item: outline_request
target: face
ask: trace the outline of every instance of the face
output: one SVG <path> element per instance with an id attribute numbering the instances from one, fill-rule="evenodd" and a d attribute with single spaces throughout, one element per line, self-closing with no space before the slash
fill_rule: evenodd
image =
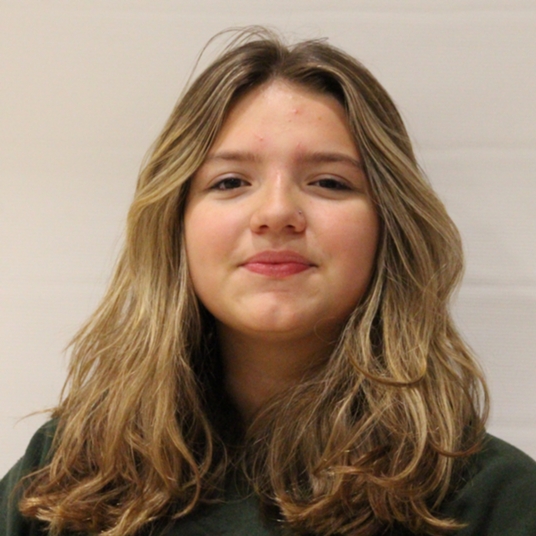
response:
<path id="1" fill-rule="evenodd" d="M 200 300 L 214 316 L 221 332 L 265 340 L 317 339 L 335 340 L 348 317 L 365 292 L 373 269 L 379 231 L 378 217 L 369 193 L 359 154 L 351 136 L 342 106 L 332 97 L 280 81 L 275 81 L 254 90 L 239 100 L 231 110 L 204 163 L 193 178 L 184 218 L 187 259 L 195 292 Z"/>

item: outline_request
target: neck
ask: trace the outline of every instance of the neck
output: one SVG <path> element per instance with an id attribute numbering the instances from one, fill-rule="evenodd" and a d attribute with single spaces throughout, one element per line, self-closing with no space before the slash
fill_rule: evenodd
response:
<path id="1" fill-rule="evenodd" d="M 298 383 L 309 373 L 328 358 L 334 345 L 318 338 L 303 340 L 281 341 L 261 340 L 219 328 L 220 351 L 223 360 L 225 379 L 225 389 L 246 421 L 251 421 L 256 412 L 273 396 Z"/>

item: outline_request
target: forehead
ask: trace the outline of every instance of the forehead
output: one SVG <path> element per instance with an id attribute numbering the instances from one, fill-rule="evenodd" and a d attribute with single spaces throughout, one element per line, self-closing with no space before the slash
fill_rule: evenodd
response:
<path id="1" fill-rule="evenodd" d="M 275 79 L 262 84 L 239 96 L 232 105 L 224 122 L 237 115 L 253 109 L 276 107 L 283 108 L 296 114 L 308 109 L 328 108 L 337 115 L 340 120 L 346 123 L 347 119 L 345 111 L 340 102 L 331 94 L 314 90 L 301 84 L 282 79 Z"/>
<path id="2" fill-rule="evenodd" d="M 326 145 L 325 150 L 343 149 L 352 153 L 357 153 L 356 145 L 350 130 L 344 108 L 335 97 L 328 94 L 317 92 L 296 84 L 282 80 L 275 80 L 255 88 L 239 98 L 232 106 L 209 152 L 209 156 L 222 149 L 239 149 L 233 145 L 247 145 L 262 150 L 269 148 L 270 144 L 275 145 L 283 139 L 293 146 Z"/>

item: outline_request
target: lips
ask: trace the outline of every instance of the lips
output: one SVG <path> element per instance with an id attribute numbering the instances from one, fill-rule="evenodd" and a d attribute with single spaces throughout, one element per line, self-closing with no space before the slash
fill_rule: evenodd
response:
<path id="1" fill-rule="evenodd" d="M 272 277 L 285 277 L 300 273 L 315 266 L 315 264 L 296 252 L 290 251 L 264 251 L 249 258 L 242 266 L 251 272 Z"/>

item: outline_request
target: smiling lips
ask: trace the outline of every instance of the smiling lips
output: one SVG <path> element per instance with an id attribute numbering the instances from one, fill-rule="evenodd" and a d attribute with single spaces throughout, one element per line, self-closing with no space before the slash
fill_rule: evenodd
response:
<path id="1" fill-rule="evenodd" d="M 315 266 L 315 265 L 301 255 L 291 251 L 265 251 L 249 258 L 242 266 L 253 273 L 273 277 L 286 277 L 292 275 L 297 274 Z"/>

